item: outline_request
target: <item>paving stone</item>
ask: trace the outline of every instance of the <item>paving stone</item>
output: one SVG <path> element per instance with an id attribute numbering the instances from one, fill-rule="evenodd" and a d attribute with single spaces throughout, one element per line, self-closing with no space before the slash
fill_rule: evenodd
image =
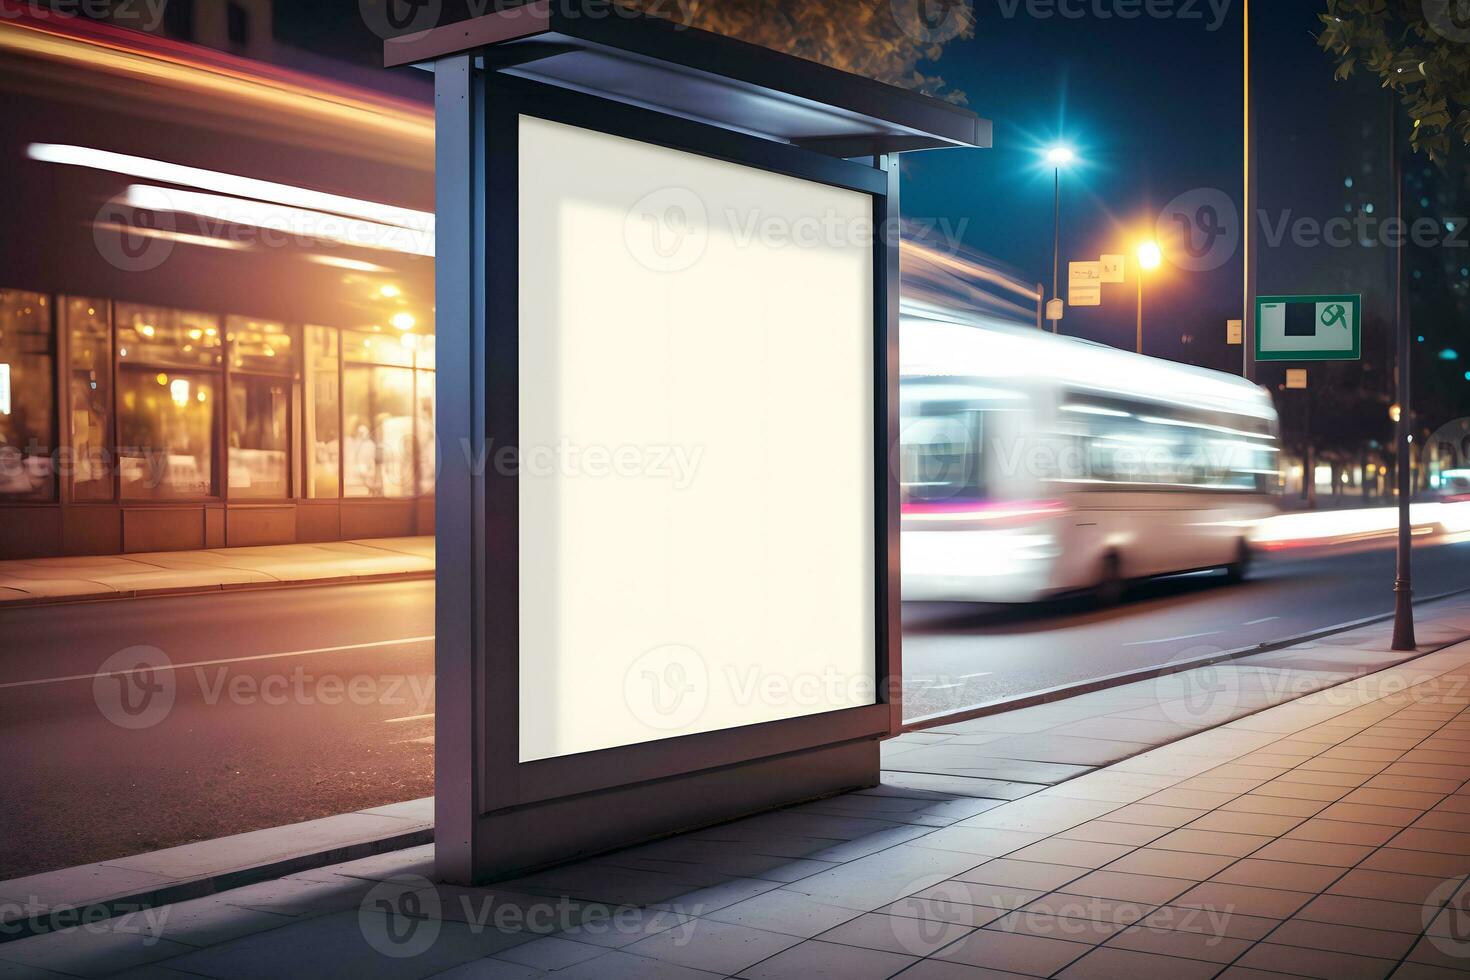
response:
<path id="1" fill-rule="evenodd" d="M 1397 964 L 1393 960 L 1373 958 L 1346 953 L 1281 945 L 1264 942 L 1258 944 L 1244 954 L 1237 963 L 1243 967 L 1334 980 L 1381 980 L 1393 972 Z"/>
<path id="2" fill-rule="evenodd" d="M 729 976 L 800 942 L 797 937 L 736 924 L 705 919 L 695 919 L 677 929 L 666 930 L 625 947 L 625 952 L 712 973 Z"/>
<path id="3" fill-rule="evenodd" d="M 918 961 L 916 957 L 809 939 L 742 972 L 738 976 L 752 980 L 886 980 Z"/>
<path id="4" fill-rule="evenodd" d="M 927 956 L 973 931 L 972 927 L 960 924 L 878 913 L 867 913 L 859 916 L 816 937 L 822 941 L 922 957 Z"/>
<path id="5" fill-rule="evenodd" d="M 810 938 L 860 915 L 856 910 L 817 902 L 806 896 L 794 892 L 778 889 L 710 913 L 705 918 L 806 938 Z"/>
<path id="6" fill-rule="evenodd" d="M 1311 864 L 1302 864 L 1279 861 L 1260 860 L 1254 857 L 1240 860 L 1214 876 L 1211 881 L 1304 892 L 1313 895 L 1319 894 L 1338 879 L 1344 872 L 1342 868 Z"/>
<path id="7" fill-rule="evenodd" d="M 1089 869 L 1081 867 L 1001 858 L 986 862 L 958 876 L 957 880 L 1043 891 L 1057 889 L 1069 882 L 1089 873 Z"/>
<path id="8" fill-rule="evenodd" d="M 1251 945 L 1251 941 L 1202 932 L 1194 932 L 1134 925 L 1120 932 L 1105 944 L 1110 947 L 1223 964 L 1232 962 Z"/>
<path id="9" fill-rule="evenodd" d="M 1092 947 L 1087 944 L 1058 939 L 1021 935 L 990 930 L 979 930 L 967 936 L 936 954 L 934 958 L 1031 976 L 1048 977 L 1088 952 Z"/>
<path id="10" fill-rule="evenodd" d="M 1414 938 L 1405 933 L 1297 919 L 1293 919 L 1283 923 L 1269 935 L 1270 943 L 1344 952 L 1395 960 L 1402 958 L 1414 943 Z"/>
<path id="11" fill-rule="evenodd" d="M 1172 980 L 1210 980 L 1219 970 L 1219 965 L 1215 963 L 1110 947 L 1103 947 L 1093 951 L 1056 975 L 1067 980 L 1137 980 L 1141 977 L 1166 977 Z"/>

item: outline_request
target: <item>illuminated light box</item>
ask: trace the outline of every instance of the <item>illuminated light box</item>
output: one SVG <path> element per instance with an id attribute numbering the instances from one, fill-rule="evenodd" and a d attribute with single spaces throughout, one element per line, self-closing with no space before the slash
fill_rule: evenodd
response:
<path id="1" fill-rule="evenodd" d="M 988 143 L 988 125 L 966 111 L 835 70 L 644 16 L 535 3 L 387 43 L 388 62 L 431 66 L 436 78 L 437 435 L 442 463 L 436 487 L 436 868 L 448 882 L 482 882 L 629 843 L 878 782 L 878 741 L 899 731 L 898 490 L 887 456 L 897 431 L 898 152 Z"/>
<path id="2" fill-rule="evenodd" d="M 520 386 L 519 566 L 520 762 L 875 703 L 875 640 L 872 196 L 523 115 L 520 130 L 520 255 L 519 312 L 519 376 L 546 380 Z M 796 242 L 787 233 L 796 227 L 817 231 L 814 240 Z"/>

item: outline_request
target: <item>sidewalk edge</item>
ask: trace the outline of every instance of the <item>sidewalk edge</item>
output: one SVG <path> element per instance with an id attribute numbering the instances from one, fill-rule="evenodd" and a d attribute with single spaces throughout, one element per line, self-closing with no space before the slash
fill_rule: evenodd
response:
<path id="1" fill-rule="evenodd" d="M 262 864 L 185 879 L 123 895 L 81 904 L 59 904 L 8 922 L 0 922 L 0 945 L 10 942 L 55 931 L 46 922 L 58 911 L 73 913 L 84 921 L 97 921 L 136 911 L 142 908 L 173 904 L 334 864 L 430 843 L 434 840 L 433 824 L 387 836 L 331 846 L 320 850 L 301 853 Z M 57 870 L 73 873 L 91 867 L 100 867 L 104 863 Z"/>
<path id="2" fill-rule="evenodd" d="M 209 595 L 334 585 L 431 580 L 436 576 L 434 570 L 411 570 L 400 572 L 389 572 L 358 575 L 342 575 L 296 580 L 280 580 L 264 582 L 224 583 L 208 585 L 98 592 L 52 597 L 36 596 L 17 599 L 0 599 L 0 610 L 90 602 L 171 597 L 189 595 Z"/>

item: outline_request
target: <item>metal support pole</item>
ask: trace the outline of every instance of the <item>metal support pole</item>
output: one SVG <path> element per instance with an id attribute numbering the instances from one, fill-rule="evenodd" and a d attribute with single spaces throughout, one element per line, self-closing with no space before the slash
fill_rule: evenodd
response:
<path id="1" fill-rule="evenodd" d="M 1060 167 L 1056 166 L 1054 173 L 1054 245 L 1053 280 L 1052 299 L 1059 299 L 1059 244 L 1060 222 Z M 1057 333 L 1059 326 L 1058 321 L 1052 320 L 1052 332 Z"/>
<path id="2" fill-rule="evenodd" d="M 1242 234 L 1244 269 L 1244 291 L 1242 315 L 1242 378 L 1254 380 L 1253 354 L 1257 329 L 1255 302 L 1257 267 L 1257 245 L 1255 227 L 1257 188 L 1255 121 L 1252 98 L 1250 31 L 1250 0 L 1243 0 L 1242 17 L 1243 21 L 1244 155 L 1244 197 L 1242 213 Z"/>
<path id="3" fill-rule="evenodd" d="M 1137 275 L 1137 313 L 1136 336 L 1136 353 L 1143 354 L 1143 287 L 1144 269 L 1141 261 L 1139 261 Z"/>
<path id="4" fill-rule="evenodd" d="M 1398 506 L 1399 520 L 1395 587 L 1395 611 L 1392 650 L 1408 651 L 1417 649 L 1412 600 L 1412 537 L 1411 506 L 1413 491 L 1411 475 L 1412 423 L 1411 357 L 1412 349 L 1404 307 L 1403 282 L 1404 251 L 1407 244 L 1401 237 L 1394 250 L 1393 261 L 1394 295 L 1394 317 L 1397 354 L 1397 400 L 1401 410 L 1396 426 Z M 1390 89 L 1389 125 L 1390 169 L 1398 226 L 1403 229 L 1404 195 L 1402 168 L 1397 139 L 1398 95 Z"/>

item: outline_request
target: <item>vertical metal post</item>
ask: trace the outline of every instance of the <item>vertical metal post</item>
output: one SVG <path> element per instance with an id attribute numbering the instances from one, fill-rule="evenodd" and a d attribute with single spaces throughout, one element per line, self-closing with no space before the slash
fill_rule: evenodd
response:
<path id="1" fill-rule="evenodd" d="M 1242 221 L 1242 239 L 1244 270 L 1244 289 L 1242 319 L 1242 378 L 1254 381 L 1254 366 L 1252 362 L 1257 328 L 1255 302 L 1257 271 L 1257 255 L 1255 229 L 1255 219 L 1257 204 L 1256 147 L 1252 92 L 1250 36 L 1250 0 L 1243 0 L 1243 56 L 1244 118 L 1243 122 L 1244 144 L 1243 164 L 1244 190 Z"/>
<path id="2" fill-rule="evenodd" d="M 435 498 L 436 569 L 435 618 L 435 776 L 436 870 L 446 881 L 464 885 L 474 881 L 481 742 L 477 728 L 484 628 L 483 596 L 485 551 L 483 476 L 471 464 L 483 446 L 484 395 L 483 252 L 483 121 L 483 82 L 475 76 L 472 56 L 463 53 L 435 62 L 436 142 L 436 294 L 437 346 L 443 362 L 435 377 L 437 406 L 436 433 L 443 448 Z"/>
<path id="3" fill-rule="evenodd" d="M 1037 283 L 1037 300 L 1038 304 L 1036 321 L 1038 330 L 1044 330 L 1044 318 L 1046 303 L 1045 283 Z"/>
<path id="4" fill-rule="evenodd" d="M 1054 173 L 1054 247 L 1053 280 L 1052 299 L 1059 299 L 1059 244 L 1060 222 L 1060 166 L 1056 166 Z M 1057 333 L 1059 329 L 1059 321 L 1052 320 L 1052 332 Z"/>
<path id="5" fill-rule="evenodd" d="M 1138 264 L 1137 287 L 1137 313 L 1136 336 L 1136 353 L 1143 354 L 1143 287 L 1144 271 L 1141 259 Z"/>
<path id="6" fill-rule="evenodd" d="M 1397 400 L 1400 407 L 1399 418 L 1396 424 L 1398 507 L 1399 520 L 1395 586 L 1395 609 L 1392 649 L 1396 651 L 1411 651 L 1417 648 L 1412 600 L 1412 537 L 1411 506 L 1413 490 L 1411 477 L 1412 421 L 1411 358 L 1412 348 L 1404 310 L 1403 271 L 1406 240 L 1402 233 L 1404 225 L 1404 192 L 1402 166 L 1397 138 L 1398 118 L 1397 93 L 1390 89 L 1388 126 L 1389 168 L 1397 222 L 1401 235 L 1394 249 L 1392 264 L 1394 303 L 1394 319 L 1397 353 Z"/>

